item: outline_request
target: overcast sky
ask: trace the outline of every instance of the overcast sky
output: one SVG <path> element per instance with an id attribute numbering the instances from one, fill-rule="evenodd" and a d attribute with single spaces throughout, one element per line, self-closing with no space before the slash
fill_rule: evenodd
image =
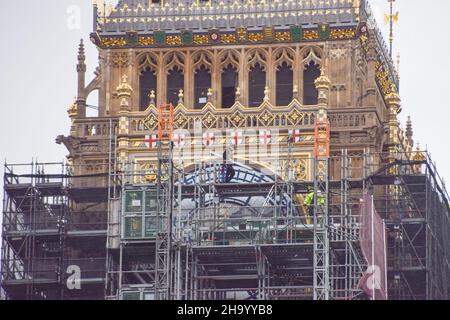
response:
<path id="1" fill-rule="evenodd" d="M 54 143 L 55 136 L 69 133 L 69 122 L 66 110 L 76 94 L 76 73 L 75 69 L 78 43 L 80 38 L 84 38 L 87 45 L 88 82 L 97 66 L 97 51 L 88 39 L 92 28 L 92 0 L 22 0 L 18 1 L 2 1 L 0 16 L 1 47 L 0 72 L 0 159 L 10 162 L 31 162 L 33 157 L 41 161 L 62 161 L 67 153 L 64 147 Z M 401 93 L 403 104 L 403 112 L 400 117 L 404 124 L 407 114 L 412 116 L 415 140 L 430 150 L 442 176 L 450 177 L 448 137 L 450 107 L 447 95 L 450 83 L 450 61 L 448 53 L 450 46 L 450 38 L 447 31 L 447 23 L 450 12 L 450 0 L 397 0 L 395 5 L 400 14 L 400 22 L 396 29 L 395 54 L 401 53 Z M 387 30 L 382 20 L 384 12 L 388 10 L 387 0 L 370 1 L 382 27 Z M 79 8 L 81 15 L 80 28 L 73 28 L 73 21 L 68 17 Z M 3 177 L 3 165 L 0 171 Z"/>

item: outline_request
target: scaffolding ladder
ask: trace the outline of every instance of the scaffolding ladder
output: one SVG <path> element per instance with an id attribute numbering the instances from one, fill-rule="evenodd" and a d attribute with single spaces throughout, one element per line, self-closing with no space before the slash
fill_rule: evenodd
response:
<path id="1" fill-rule="evenodd" d="M 329 181 L 329 175 L 330 137 L 330 124 L 328 120 L 318 120 L 315 123 L 315 146 L 314 169 L 314 227 L 313 231 L 314 235 L 313 243 L 314 247 L 313 267 L 314 271 L 314 280 L 313 278 L 314 291 L 313 296 L 315 300 L 329 300 L 330 296 L 330 249 L 329 234 L 328 211 Z M 320 205 L 318 200 L 319 196 L 322 199 Z"/>
<path id="2" fill-rule="evenodd" d="M 172 285 L 171 272 L 172 268 L 171 261 L 172 220 L 173 212 L 173 151 L 173 142 L 172 142 L 174 123 L 174 108 L 172 104 L 160 105 L 158 112 L 158 137 L 157 146 L 158 160 L 157 183 L 157 222 L 158 230 L 156 238 L 155 277 L 155 300 L 167 300 L 171 298 L 171 283 Z"/>

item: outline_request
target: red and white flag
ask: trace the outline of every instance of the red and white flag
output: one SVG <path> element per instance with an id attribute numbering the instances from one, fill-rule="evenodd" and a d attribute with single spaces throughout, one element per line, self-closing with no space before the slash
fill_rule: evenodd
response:
<path id="1" fill-rule="evenodd" d="M 206 146 L 210 146 L 215 143 L 214 142 L 215 138 L 214 133 L 210 132 L 205 132 L 203 135 L 203 145 Z"/>
<path id="2" fill-rule="evenodd" d="M 289 130 L 290 139 L 291 138 L 293 143 L 299 143 L 301 141 L 301 137 L 300 130 L 295 130 L 295 129 L 293 130 Z"/>
<path id="3" fill-rule="evenodd" d="M 173 142 L 175 147 L 180 148 L 184 147 L 186 143 L 186 135 L 182 133 L 174 133 L 173 136 Z"/>
<path id="4" fill-rule="evenodd" d="M 145 138 L 145 142 L 146 146 L 150 149 L 152 149 L 156 148 L 157 144 L 157 135 L 146 135 Z"/>
<path id="5" fill-rule="evenodd" d="M 259 140 L 261 144 L 270 144 L 272 138 L 270 130 L 266 130 L 264 129 L 259 131 Z"/>
<path id="6" fill-rule="evenodd" d="M 240 130 L 236 130 L 232 132 L 231 141 L 234 146 L 242 144 L 244 140 L 243 137 L 243 132 Z"/>

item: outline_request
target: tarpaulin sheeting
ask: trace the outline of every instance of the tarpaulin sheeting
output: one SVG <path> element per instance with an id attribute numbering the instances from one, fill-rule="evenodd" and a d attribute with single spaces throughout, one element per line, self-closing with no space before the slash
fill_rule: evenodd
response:
<path id="1" fill-rule="evenodd" d="M 360 281 L 360 288 L 371 298 L 375 300 L 387 300 L 386 269 L 386 245 L 385 224 L 375 209 L 372 194 L 366 193 L 363 198 L 360 212 L 361 218 L 361 245 L 362 251 L 367 263 L 368 267 Z"/>

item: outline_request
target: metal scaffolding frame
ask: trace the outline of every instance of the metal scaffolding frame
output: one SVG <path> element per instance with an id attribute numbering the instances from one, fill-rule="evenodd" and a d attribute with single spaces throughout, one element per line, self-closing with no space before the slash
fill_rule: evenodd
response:
<path id="1" fill-rule="evenodd" d="M 369 191 L 380 216 L 386 221 L 387 235 L 389 297 L 393 299 L 449 299 L 450 265 L 448 195 L 444 185 L 428 155 L 420 161 L 411 161 L 411 155 L 399 154 L 397 160 L 384 166 L 386 154 L 376 154 L 372 150 L 329 152 L 329 123 L 316 123 L 315 157 L 305 160 L 313 170 L 312 177 L 299 179 L 295 175 L 296 160 L 293 154 L 293 140 L 289 138 L 286 148 L 274 159 L 264 159 L 279 169 L 269 173 L 261 171 L 259 163 L 243 163 L 213 154 L 186 165 L 181 152 L 176 160 L 173 151 L 173 106 L 164 106 L 160 108 L 157 153 L 157 171 L 152 173 L 117 158 L 120 153 L 116 125 L 110 122 L 109 153 L 104 172 L 80 174 L 84 170 L 73 165 L 32 163 L 25 173 L 13 172 L 19 165 L 5 165 L 5 193 L 3 211 L 2 287 L 9 298 L 51 298 L 68 299 L 86 298 L 86 289 L 95 288 L 92 298 L 192 300 L 213 299 L 360 299 L 375 298 L 364 290 L 361 281 L 370 266 L 362 248 L 362 200 Z M 73 292 L 66 289 L 67 267 L 75 264 L 83 268 L 83 290 Z M 82 259 L 72 252 L 75 247 L 87 251 L 92 241 L 98 245 L 104 241 L 107 245 L 88 259 Z M 104 178 L 104 183 L 93 187 L 84 186 L 80 181 L 94 177 Z M 314 202 L 309 208 L 303 204 L 304 197 L 313 190 Z M 230 181 L 225 181 L 226 172 L 231 165 L 236 174 Z M 51 165 L 61 166 L 59 172 L 49 172 Z M 100 220 L 94 223 L 82 219 L 96 217 Z"/>
<path id="2" fill-rule="evenodd" d="M 9 299 L 71 299 L 86 298 L 87 290 L 95 287 L 91 298 L 126 299 L 155 299 L 160 288 L 169 291 L 159 299 L 314 299 L 314 223 L 302 203 L 304 197 L 314 186 L 314 181 L 298 181 L 294 179 L 282 179 L 275 172 L 272 176 L 249 170 L 253 167 L 230 160 L 226 163 L 213 157 L 198 162 L 189 172 L 182 161 L 174 161 L 172 179 L 161 179 L 162 185 L 172 183 L 172 201 L 163 201 L 163 206 L 172 206 L 172 218 L 159 221 L 171 229 L 167 253 L 170 264 L 164 270 L 167 282 L 156 284 L 157 226 L 156 222 L 146 237 L 124 238 L 123 212 L 126 192 L 136 190 L 156 192 L 156 181 L 143 183 L 149 172 L 136 170 L 134 163 L 117 165 L 115 160 L 110 162 L 114 170 L 98 175 L 110 179 L 110 185 L 102 188 L 80 187 L 76 180 L 92 176 L 75 176 L 73 168 L 52 174 L 49 164 L 34 164 L 20 173 L 19 166 L 7 165 L 5 177 L 5 193 L 3 213 L 2 287 Z M 329 299 L 367 299 L 359 283 L 367 265 L 360 248 L 361 226 L 359 213 L 360 201 L 364 192 L 371 191 L 379 215 L 385 219 L 387 235 L 389 299 L 449 299 L 449 240 L 448 195 L 432 161 L 427 157 L 421 161 L 400 160 L 386 166 L 382 165 L 383 156 L 367 151 L 355 155 L 343 150 L 330 156 L 329 167 L 335 178 L 329 181 L 328 199 L 329 273 Z M 76 247 L 84 248 L 81 242 L 95 242 L 96 246 L 108 239 L 107 258 L 97 255 L 88 260 L 89 252 L 78 258 L 70 252 Z M 64 287 L 67 280 L 66 267 L 74 264 L 82 266 L 84 281 L 81 291 L 72 292 Z M 248 180 L 223 182 L 223 165 L 233 164 L 239 177 L 246 176 Z M 110 203 L 109 209 L 87 207 L 101 201 Z M 87 204 L 86 208 L 79 208 L 73 204 Z M 105 296 L 99 286 L 107 288 Z M 294 161 L 287 153 L 286 161 Z M 378 156 L 381 164 L 372 161 Z M 309 159 L 313 169 L 315 159 Z M 295 167 L 287 163 L 286 168 Z"/>
<path id="3" fill-rule="evenodd" d="M 106 239 L 106 234 L 102 233 L 103 227 L 106 227 L 106 210 L 77 210 L 74 194 L 80 195 L 79 190 L 71 189 L 73 181 L 67 165 L 63 163 L 41 163 L 34 161 L 29 164 L 5 164 L 2 245 L 2 264 L 1 268 L 2 286 L 9 299 L 74 299 L 83 295 L 90 296 L 85 289 L 91 289 L 99 283 L 103 283 L 104 257 L 93 256 L 87 257 L 76 256 L 73 251 L 79 248 L 90 248 L 83 239 Z M 68 272 L 75 265 L 83 270 L 83 290 L 71 291 L 67 283 L 72 275 Z M 87 213 L 91 214 L 87 218 L 83 214 Z M 96 197 L 99 203 L 100 197 Z"/>
<path id="4" fill-rule="evenodd" d="M 307 193 L 309 188 L 314 188 L 314 181 L 303 181 L 283 180 L 275 174 L 269 183 L 224 183 L 222 178 L 224 165 L 237 163 L 232 160 L 228 163 L 213 157 L 196 163 L 190 175 L 197 178 L 187 184 L 182 162 L 173 169 L 179 176 L 173 183 L 173 218 L 164 222 L 172 225 L 170 258 L 172 262 L 167 270 L 171 278 L 171 288 L 170 299 L 221 299 L 233 297 L 241 297 L 244 291 L 252 298 L 265 299 L 314 299 L 314 223 L 301 202 L 294 204 L 293 199 L 298 195 Z M 329 277 L 329 298 L 337 299 L 361 297 L 361 289 L 357 286 L 365 267 L 358 249 L 359 226 L 356 217 L 346 210 L 344 215 L 334 209 L 330 219 L 333 223 L 333 229 L 328 226 L 332 244 L 324 253 L 330 260 L 328 267 Z M 150 260 L 157 264 L 157 237 L 150 239 L 122 240 L 122 244 L 138 249 L 146 243 Z M 156 277 L 150 277 L 148 282 L 122 287 L 125 292 L 135 292 L 143 287 L 147 292 L 157 294 Z M 334 182 L 328 192 L 339 194 L 338 200 L 331 201 L 330 206 L 334 208 L 345 208 L 351 204 L 338 202 L 342 199 L 340 192 L 342 184 Z M 263 200 L 259 207 L 249 206 L 248 202 L 241 200 L 242 196 L 249 197 L 260 196 Z M 157 186 L 140 184 L 126 184 L 126 177 L 122 182 L 122 191 Z M 123 174 L 128 177 L 145 176 L 148 172 L 132 170 Z M 110 297 L 124 297 L 119 290 Z M 128 273 L 119 267 L 119 273 Z M 236 210 L 235 218 L 229 214 Z M 343 159 L 342 164 L 349 162 Z M 315 159 L 309 159 L 313 164 Z"/>
<path id="5" fill-rule="evenodd" d="M 372 176 L 368 181 L 370 188 L 374 189 L 375 199 L 380 214 L 386 218 L 386 222 L 388 237 L 388 261 L 389 295 L 390 299 L 405 300 L 430 300 L 439 299 L 446 300 L 450 298 L 450 237 L 449 198 L 444 184 L 437 172 L 436 167 L 428 153 L 424 153 L 424 159 L 415 161 L 398 160 Z"/>

